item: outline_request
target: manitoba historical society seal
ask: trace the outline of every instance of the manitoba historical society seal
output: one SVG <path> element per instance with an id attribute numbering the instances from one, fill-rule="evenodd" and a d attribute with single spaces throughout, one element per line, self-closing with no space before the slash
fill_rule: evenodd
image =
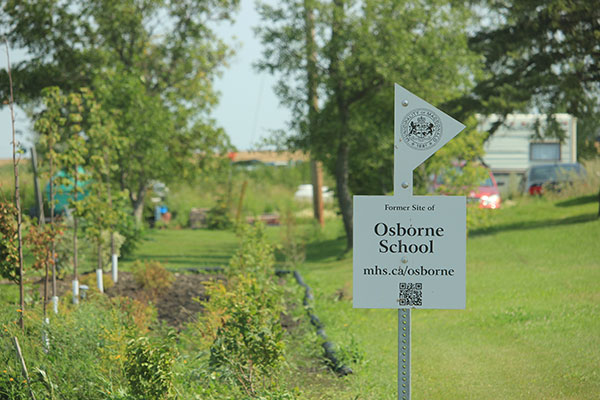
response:
<path id="1" fill-rule="evenodd" d="M 442 125 L 439 117 L 433 111 L 426 109 L 415 109 L 407 114 L 402 121 L 401 126 L 401 139 L 410 147 L 419 150 L 426 150 L 436 145 L 441 138 L 442 132 Z"/>

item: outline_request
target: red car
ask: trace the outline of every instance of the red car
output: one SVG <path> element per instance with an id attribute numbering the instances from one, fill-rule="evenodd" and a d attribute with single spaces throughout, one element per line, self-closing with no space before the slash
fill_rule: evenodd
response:
<path id="1" fill-rule="evenodd" d="M 480 208 L 496 209 L 500 208 L 501 202 L 501 198 L 497 183 L 493 174 L 490 169 L 489 175 L 476 189 L 469 192 L 468 199 L 477 199 Z"/>
<path id="2" fill-rule="evenodd" d="M 468 192 L 467 198 L 469 202 L 478 202 L 479 208 L 492 209 L 498 209 L 501 205 L 501 198 L 497 183 L 491 170 L 488 169 L 488 177 L 484 180 L 474 189 Z M 437 175 L 433 181 L 433 191 L 435 192 L 439 187 L 445 183 L 444 180 L 443 175 Z"/>

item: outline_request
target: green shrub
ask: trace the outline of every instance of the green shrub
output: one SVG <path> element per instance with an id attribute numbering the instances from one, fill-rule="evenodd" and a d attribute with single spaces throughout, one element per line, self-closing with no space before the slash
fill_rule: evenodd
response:
<path id="1" fill-rule="evenodd" d="M 207 213 L 207 228 L 212 229 L 222 230 L 231 228 L 233 226 L 233 222 L 230 211 L 224 199 L 219 199 L 215 205 Z"/>
<path id="2" fill-rule="evenodd" d="M 130 340 L 127 345 L 127 355 L 124 367 L 124 371 L 129 383 L 131 390 L 131 394 L 135 399 L 146 400 L 154 400 L 167 399 L 172 397 L 173 389 L 173 366 L 175 359 L 175 350 L 173 345 L 169 341 L 173 337 L 167 336 L 168 341 L 162 343 L 152 343 L 148 337 L 141 337 Z"/>
<path id="3" fill-rule="evenodd" d="M 264 224 L 258 223 L 254 226 L 250 226 L 246 224 L 240 224 L 237 228 L 237 233 L 241 240 L 240 246 L 235 255 L 231 258 L 228 270 L 228 274 L 233 278 L 241 274 L 253 276 L 257 277 L 261 280 L 268 280 L 273 279 L 275 258 L 274 254 L 275 248 L 266 238 Z"/>
<path id="4" fill-rule="evenodd" d="M 30 398 L 27 386 L 23 382 L 12 339 L 17 335 L 30 375 L 30 384 L 38 399 L 99 400 L 108 398 L 107 381 L 114 388 L 124 388 L 127 384 L 121 371 L 124 352 L 123 343 L 126 336 L 136 335 L 137 330 L 128 315 L 115 306 L 106 296 L 91 296 L 77 307 L 65 303 L 61 308 L 61 313 L 57 316 L 51 316 L 50 324 L 42 324 L 43 318 L 38 309 L 29 309 L 25 315 L 25 332 L 20 331 L 15 322 L 15 309 L 0 309 L 0 399 L 13 399 Z M 41 340 L 44 336 L 48 337 L 48 346 Z"/>
<path id="5" fill-rule="evenodd" d="M 19 262 L 17 231 L 17 217 L 16 209 L 11 202 L 0 201 L 0 277 L 9 279 L 15 282 L 18 282 Z"/>
<path id="6" fill-rule="evenodd" d="M 306 239 L 300 235 L 297 224 L 296 219 L 291 211 L 288 210 L 283 218 L 284 228 L 282 229 L 281 240 L 281 245 L 279 249 L 283 256 L 283 264 L 284 268 L 294 270 L 306 260 Z"/>
<path id="7" fill-rule="evenodd" d="M 165 269 L 161 263 L 157 261 L 142 262 L 137 259 L 132 266 L 133 275 L 136 281 L 141 286 L 144 293 L 145 300 L 150 300 L 155 301 L 160 297 L 166 293 L 171 286 L 174 279 L 173 274 Z"/>
<path id="8" fill-rule="evenodd" d="M 467 214 L 466 219 L 467 233 L 473 230 L 489 228 L 492 224 L 495 210 L 485 209 L 479 208 L 477 204 L 467 204 Z"/>
<path id="9" fill-rule="evenodd" d="M 143 226 L 135 221 L 135 217 L 128 215 L 121 219 L 115 229 L 125 238 L 119 250 L 121 257 L 128 257 L 135 251 L 142 239 L 144 232 Z"/>
<path id="10" fill-rule="evenodd" d="M 254 227 L 240 226 L 238 230 L 243 240 L 236 254 L 232 257 L 228 271 L 227 283 L 214 283 L 207 288 L 207 293 L 210 299 L 205 305 L 205 310 L 196 326 L 200 332 L 199 341 L 207 347 L 208 358 L 206 367 L 215 379 L 233 388 L 237 386 L 245 396 L 235 398 L 258 398 L 259 394 L 277 388 L 277 373 L 284 360 L 284 332 L 279 318 L 284 310 L 282 291 L 275 280 L 273 246 L 266 240 L 263 228 L 260 224 Z"/>
<path id="11" fill-rule="evenodd" d="M 224 292 L 210 291 L 214 303 L 210 306 L 225 311 L 222 316 L 222 324 L 216 332 L 216 338 L 210 348 L 209 367 L 229 382 L 241 385 L 245 392 L 249 394 L 254 394 L 256 390 L 256 384 L 269 376 L 282 363 L 284 350 L 283 337 L 283 331 L 279 318 L 282 311 L 280 293 L 260 283 L 254 278 L 242 276 L 231 290 Z"/>

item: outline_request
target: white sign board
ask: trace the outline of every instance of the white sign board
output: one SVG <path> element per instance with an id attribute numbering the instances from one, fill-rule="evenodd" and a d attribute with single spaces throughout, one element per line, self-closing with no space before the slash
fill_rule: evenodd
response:
<path id="1" fill-rule="evenodd" d="M 353 304 L 355 308 L 403 308 L 458 309 L 465 308 L 466 298 L 466 200 L 464 196 L 412 196 L 412 173 L 415 168 L 460 132 L 465 126 L 396 84 L 395 104 L 394 196 L 354 196 L 354 217 Z"/>
<path id="2" fill-rule="evenodd" d="M 465 250 L 466 230 L 465 226 L 466 206 L 464 196 L 411 196 L 407 197 L 391 196 L 354 196 L 354 308 L 405 308 L 454 309 L 465 308 L 466 294 Z"/>

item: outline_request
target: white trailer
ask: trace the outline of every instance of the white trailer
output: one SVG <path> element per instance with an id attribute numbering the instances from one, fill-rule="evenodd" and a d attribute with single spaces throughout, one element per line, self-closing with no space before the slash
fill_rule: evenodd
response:
<path id="1" fill-rule="evenodd" d="M 539 138 L 536 134 L 536 124 L 544 131 L 547 115 L 535 114 L 509 114 L 504 122 L 487 141 L 484 145 L 485 154 L 482 159 L 491 169 L 500 187 L 501 192 L 509 191 L 509 185 L 512 175 L 513 183 L 531 166 L 545 164 L 576 163 L 577 159 L 577 153 L 576 118 L 568 114 L 555 114 L 554 118 L 565 133 L 562 143 L 556 138 Z M 501 117 L 497 115 L 480 116 L 479 130 L 487 131 Z"/>

